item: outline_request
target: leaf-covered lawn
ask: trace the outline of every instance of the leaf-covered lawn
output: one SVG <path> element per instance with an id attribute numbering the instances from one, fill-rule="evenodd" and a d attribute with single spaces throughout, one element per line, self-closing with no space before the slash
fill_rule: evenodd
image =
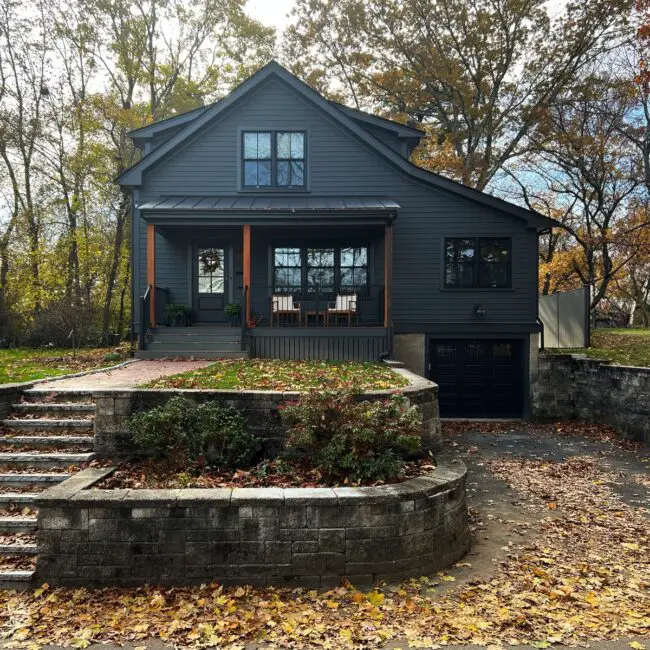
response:
<path id="1" fill-rule="evenodd" d="M 535 522 L 518 527 L 529 531 L 524 538 L 513 537 L 504 548 L 507 556 L 486 574 L 479 573 L 462 585 L 455 578 L 471 570 L 471 555 L 455 569 L 364 592 L 349 585 L 322 593 L 307 589 L 235 587 L 225 588 L 216 584 L 184 588 L 96 589 L 53 589 L 47 587 L 21 593 L 0 591 L 0 639 L 10 640 L 10 647 L 38 648 L 49 644 L 83 648 L 92 643 L 141 644 L 143 640 L 154 638 L 176 647 L 214 647 L 230 650 L 249 648 L 310 649 L 382 648 L 387 641 L 400 648 L 436 648 L 451 644 L 490 646 L 525 645 L 543 649 L 555 644 L 588 646 L 589 641 L 650 636 L 650 531 L 646 512 L 625 503 L 612 487 L 621 477 L 605 468 L 600 457 L 577 457 L 558 462 L 510 457 L 486 461 L 491 473 L 511 485 L 513 499 L 523 499 Z"/>
<path id="2" fill-rule="evenodd" d="M 11 349 L 0 349 L 0 384 L 28 381 L 78 372 L 91 369 L 115 365 L 119 360 L 104 361 L 105 355 L 115 353 L 115 348 L 92 348 L 75 350 L 54 348 L 35 349 L 31 348 L 13 348 Z"/>
<path id="3" fill-rule="evenodd" d="M 291 391 L 302 391 L 319 388 L 332 389 L 374 390 L 397 388 L 407 385 L 407 381 L 395 373 L 386 364 L 376 363 L 332 362 L 320 361 L 288 361 L 257 359 L 248 360 L 223 360 L 209 366 L 196 370 L 161 378 L 145 384 L 147 388 L 218 389 Z"/>
<path id="4" fill-rule="evenodd" d="M 622 365 L 641 366 L 646 367 L 650 366 L 650 329 L 596 329 L 592 331 L 591 341 L 592 345 L 589 349 L 547 349 L 547 352 L 557 354 L 568 354 L 573 353 L 586 354 L 590 357 L 610 361 Z"/>

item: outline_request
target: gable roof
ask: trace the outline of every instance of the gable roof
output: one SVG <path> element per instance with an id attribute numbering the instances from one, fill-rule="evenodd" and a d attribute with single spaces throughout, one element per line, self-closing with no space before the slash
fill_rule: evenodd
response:
<path id="1" fill-rule="evenodd" d="M 246 80 L 221 101 L 206 107 L 202 112 L 194 111 L 198 116 L 191 118 L 183 129 L 123 173 L 115 180 L 118 184 L 129 186 L 141 186 L 143 172 L 161 160 L 208 124 L 235 103 L 267 79 L 275 76 L 328 115 L 410 177 L 442 190 L 524 220 L 531 226 L 544 230 L 560 224 L 538 213 L 472 188 L 432 172 L 420 168 L 401 156 L 351 118 L 346 110 L 342 110 L 310 87 L 275 61 L 271 61 Z M 178 119 L 184 116 L 178 116 L 170 119 Z M 148 125 L 149 130 L 156 125 Z"/>

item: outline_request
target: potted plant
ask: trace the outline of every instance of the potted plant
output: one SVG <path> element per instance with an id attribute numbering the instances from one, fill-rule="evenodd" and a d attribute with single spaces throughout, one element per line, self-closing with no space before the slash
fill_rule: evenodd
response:
<path id="1" fill-rule="evenodd" d="M 231 326 L 236 326 L 239 324 L 241 312 L 241 305 L 236 303 L 230 303 L 226 305 L 225 310 L 224 310 L 229 319 Z"/>
<path id="2" fill-rule="evenodd" d="M 167 325 L 171 327 L 187 327 L 190 323 L 190 311 L 185 305 L 173 303 L 168 303 L 165 309 L 165 313 Z"/>

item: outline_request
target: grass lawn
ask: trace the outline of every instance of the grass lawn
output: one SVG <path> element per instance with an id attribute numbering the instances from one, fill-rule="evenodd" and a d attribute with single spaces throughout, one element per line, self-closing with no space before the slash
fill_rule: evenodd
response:
<path id="1" fill-rule="evenodd" d="M 318 361 L 287 361 L 260 359 L 248 360 L 223 360 L 204 368 L 154 380 L 144 385 L 148 388 L 188 388 L 289 391 L 303 391 L 311 389 L 343 389 L 372 390 L 396 388 L 407 386 L 408 382 L 381 363 L 332 362 Z"/>
<path id="2" fill-rule="evenodd" d="M 588 349 L 548 349 L 547 352 L 556 354 L 579 353 L 586 354 L 590 357 L 614 362 L 621 365 L 644 366 L 650 366 L 650 329 L 603 328 L 592 330 L 592 347 Z"/>
<path id="3" fill-rule="evenodd" d="M 104 357 L 108 354 L 115 354 L 115 348 L 87 348 L 74 351 L 70 349 L 50 348 L 35 349 L 31 348 L 14 348 L 10 349 L 0 349 L 0 384 L 29 381 L 79 372 L 91 369 L 115 365 L 121 361 L 116 359 L 105 361 Z"/>

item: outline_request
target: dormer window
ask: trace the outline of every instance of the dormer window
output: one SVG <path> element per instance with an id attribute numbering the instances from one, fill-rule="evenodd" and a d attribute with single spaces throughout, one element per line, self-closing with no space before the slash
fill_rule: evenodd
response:
<path id="1" fill-rule="evenodd" d="M 253 132 L 247 131 L 242 134 L 243 167 L 242 174 L 242 186 L 246 189 L 280 188 L 285 189 L 301 189 L 305 187 L 305 133 L 300 131 L 265 131 Z"/>

